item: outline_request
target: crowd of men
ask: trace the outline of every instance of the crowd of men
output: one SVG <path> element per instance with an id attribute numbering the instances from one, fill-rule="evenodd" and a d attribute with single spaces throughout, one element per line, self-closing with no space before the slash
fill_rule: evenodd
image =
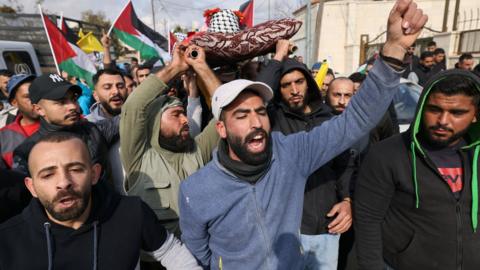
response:
<path id="1" fill-rule="evenodd" d="M 479 269 L 480 259 L 475 253 L 480 245 L 478 229 L 478 172 L 480 149 L 480 127 L 478 122 L 480 99 L 480 76 L 473 71 L 473 55 L 463 54 L 454 69 L 446 69 L 444 50 L 431 43 L 419 59 L 415 54 L 415 42 L 428 18 L 411 0 L 397 0 L 387 21 L 387 40 L 377 58 L 367 62 L 367 70 L 342 77 L 329 70 L 320 86 L 314 79 L 321 65 L 317 64 L 310 69 L 289 54 L 291 43 L 287 40 L 278 41 L 272 58 L 262 63 L 252 62 L 242 67 L 211 68 L 204 50 L 196 45 L 175 48 L 171 62 L 161 67 L 142 65 L 134 58 L 128 67 L 118 67 L 108 53 L 111 42 L 108 36 L 101 38 L 105 50 L 104 67 L 93 76 L 93 90 L 66 72 L 37 76 L 0 71 L 1 108 L 0 117 L 0 269 L 379 269 Z M 402 75 L 423 87 L 414 119 L 408 131 L 400 133 L 392 100 L 397 91 Z"/>

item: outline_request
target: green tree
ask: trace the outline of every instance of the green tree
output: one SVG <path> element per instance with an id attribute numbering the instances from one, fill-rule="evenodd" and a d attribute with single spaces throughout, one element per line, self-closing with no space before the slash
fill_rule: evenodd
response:
<path id="1" fill-rule="evenodd" d="M 0 5 L 0 13 L 16 14 L 17 13 L 15 9 L 11 7 L 6 5 L 2 5 L 1 7 Z"/>

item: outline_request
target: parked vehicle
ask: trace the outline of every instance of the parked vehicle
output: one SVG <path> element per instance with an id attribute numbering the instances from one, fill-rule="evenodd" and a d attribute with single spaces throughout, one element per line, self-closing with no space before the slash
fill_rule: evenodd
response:
<path id="1" fill-rule="evenodd" d="M 38 76 L 41 75 L 41 71 L 39 62 L 34 49 L 31 43 L 26 42 L 8 41 L 0 40 L 0 69 L 7 69 L 17 74 L 33 74 Z"/>
<path id="2" fill-rule="evenodd" d="M 395 95 L 393 100 L 395 109 L 397 114 L 399 124 L 400 132 L 406 131 L 409 127 L 415 115 L 417 104 L 419 100 L 423 88 L 419 85 L 406 79 L 401 78 L 400 83 L 400 89 Z"/>

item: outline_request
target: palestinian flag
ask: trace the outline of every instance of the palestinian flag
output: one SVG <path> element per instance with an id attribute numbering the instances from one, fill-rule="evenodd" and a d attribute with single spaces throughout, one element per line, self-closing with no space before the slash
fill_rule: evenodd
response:
<path id="1" fill-rule="evenodd" d="M 138 18 L 136 14 L 131 1 L 129 1 L 113 24 L 111 29 L 116 34 L 117 38 L 130 47 L 138 51 L 142 59 L 146 60 L 154 58 L 162 58 L 166 60 L 170 59 L 168 52 L 168 40 L 164 37 L 150 28 L 141 21 Z"/>
<path id="2" fill-rule="evenodd" d="M 96 69 L 93 63 L 88 57 L 80 48 L 68 41 L 60 29 L 40 10 L 43 23 L 52 52 L 58 73 L 62 70 L 66 71 L 68 74 L 85 80 L 90 87 L 93 87 L 92 76 L 96 73 Z"/>
<path id="3" fill-rule="evenodd" d="M 80 38 L 79 37 L 67 24 L 64 18 L 62 16 L 60 23 L 60 29 L 68 41 L 69 42 L 73 44 L 76 44 Z"/>
<path id="4" fill-rule="evenodd" d="M 253 27 L 254 23 L 254 0 L 250 0 L 241 5 L 239 10 L 243 13 L 244 17 L 244 24 L 249 28 Z"/>

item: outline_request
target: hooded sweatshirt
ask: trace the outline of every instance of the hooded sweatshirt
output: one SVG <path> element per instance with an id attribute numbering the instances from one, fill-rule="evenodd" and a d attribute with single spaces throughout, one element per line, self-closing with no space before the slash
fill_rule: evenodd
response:
<path id="1" fill-rule="evenodd" d="M 430 155 L 430 151 L 421 142 L 419 133 L 422 122 L 424 106 L 433 86 L 441 80 L 448 80 L 449 76 L 459 75 L 473 81 L 477 86 L 476 90 L 480 91 L 480 79 L 469 72 L 454 70 L 449 70 L 435 75 L 427 84 L 419 100 L 416 116 L 408 131 L 385 140 L 375 145 L 368 154 L 362 167 L 356 189 L 354 209 L 358 259 L 361 269 L 376 270 L 384 269 L 385 262 L 396 270 L 419 269 L 469 270 L 480 269 L 480 258 L 477 253 L 480 248 L 480 235 L 478 231 L 478 162 L 480 126 L 478 122 L 471 125 L 468 133 L 464 138 L 465 145 L 457 151 L 462 164 L 463 176 L 463 186 L 458 199 Z"/>
<path id="2" fill-rule="evenodd" d="M 121 196 L 106 190 L 101 186 L 93 186 L 92 191 L 92 203 L 91 212 L 86 222 L 79 228 L 75 229 L 57 224 L 49 220 L 42 205 L 37 198 L 32 200 L 27 208 L 19 215 L 2 224 L 0 228 L 0 269 L 43 269 L 83 269 L 135 269 L 138 263 L 141 250 L 162 263 L 168 269 L 199 269 L 195 260 L 184 246 L 169 233 L 165 229 L 158 221 L 149 207 L 138 198 Z"/>
<path id="3" fill-rule="evenodd" d="M 388 107 L 399 85 L 400 73 L 395 72 L 381 60 L 377 61 L 362 87 L 369 91 L 362 91 L 352 99 L 351 104 L 342 115 L 327 121 L 308 132 L 299 132 L 286 136 L 279 132 L 271 131 L 272 159 L 269 168 L 263 177 L 253 184 L 238 177 L 223 167 L 214 153 L 213 161 L 182 182 L 179 196 L 180 212 L 180 221 L 183 240 L 189 249 L 202 265 L 211 269 L 267 269 L 274 270 L 289 269 L 302 269 L 303 263 L 299 233 L 302 214 L 304 192 L 307 179 L 317 169 L 352 145 L 357 139 L 374 127 Z"/>
<path id="4" fill-rule="evenodd" d="M 195 139 L 195 147 L 193 151 L 180 153 L 167 150 L 160 146 L 160 130 L 161 116 L 166 105 L 180 100 L 164 95 L 167 85 L 152 74 L 129 96 L 122 108 L 120 127 L 120 136 L 121 156 L 127 177 L 126 184 L 127 194 L 140 196 L 154 211 L 170 232 L 179 233 L 178 222 L 178 192 L 181 181 L 205 165 L 211 158 L 213 148 L 217 145 L 219 139 L 213 120 Z"/>
<path id="5" fill-rule="evenodd" d="M 117 138 L 108 149 L 108 158 L 107 160 L 111 169 L 113 188 L 120 194 L 126 194 L 125 187 L 124 188 L 125 172 L 121 161 L 120 154 L 120 142 Z M 114 118 L 105 112 L 101 104 L 97 102 L 93 104 L 90 108 L 90 114 L 85 117 L 89 122 L 95 123 L 109 119 Z"/>
<path id="6" fill-rule="evenodd" d="M 303 131 L 309 131 L 314 127 L 333 117 L 331 110 L 327 105 L 323 103 L 319 88 L 307 67 L 303 64 L 293 59 L 287 59 L 282 62 L 271 60 L 258 76 L 258 79 L 270 85 L 274 91 L 274 99 L 269 108 L 269 114 L 273 131 L 279 131 L 286 135 Z M 317 170 L 309 177 L 305 190 L 305 195 L 301 231 L 302 234 L 314 235 L 328 232 L 327 226 L 333 219 L 325 216 L 335 204 L 346 197 L 349 197 L 349 191 L 350 187 L 349 180 L 350 171 L 346 171 L 350 155 L 348 152 L 344 152 Z M 279 82 L 284 75 L 295 70 L 302 72 L 306 79 L 307 85 L 307 90 L 305 99 L 312 112 L 306 114 L 302 112 L 298 112 L 291 110 L 282 97 Z M 326 144 L 330 143 L 325 141 Z"/>

